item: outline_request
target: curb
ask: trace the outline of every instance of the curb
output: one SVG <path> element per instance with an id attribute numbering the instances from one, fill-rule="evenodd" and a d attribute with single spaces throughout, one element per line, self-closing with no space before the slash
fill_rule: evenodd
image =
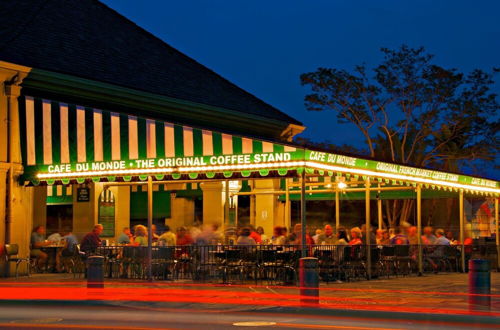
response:
<path id="1" fill-rule="evenodd" d="M 500 320 L 497 316 L 479 315 L 447 314 L 434 314 L 388 311 L 359 310 L 347 309 L 339 309 L 304 307 L 283 307 L 277 306 L 264 308 L 260 306 L 247 305 L 238 307 L 225 305 L 217 305 L 219 309 L 223 309 L 229 313 L 234 312 L 253 313 L 251 312 L 265 313 L 328 316 L 379 319 L 389 319 L 405 321 L 412 320 L 421 321 L 444 322 L 462 323 L 487 324 L 496 325 L 500 324 Z M 213 305 L 202 304 L 198 303 L 167 303 L 124 301 L 88 300 L 0 300 L 0 306 L 24 306 L 28 305 L 43 306 L 63 305 L 68 306 L 81 306 L 92 307 L 101 306 L 136 309 L 141 308 L 169 308 L 173 309 L 190 308 L 196 308 L 204 310 L 214 309 Z"/>

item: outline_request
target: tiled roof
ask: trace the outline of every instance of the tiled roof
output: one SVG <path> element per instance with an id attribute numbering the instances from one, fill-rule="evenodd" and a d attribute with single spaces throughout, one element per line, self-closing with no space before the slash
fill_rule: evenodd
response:
<path id="1" fill-rule="evenodd" d="M 269 118 L 289 123 L 300 124 L 296 120 L 240 88 L 143 29 L 97 0 L 0 0 L 0 60 L 40 69 L 72 75 L 175 98 Z"/>

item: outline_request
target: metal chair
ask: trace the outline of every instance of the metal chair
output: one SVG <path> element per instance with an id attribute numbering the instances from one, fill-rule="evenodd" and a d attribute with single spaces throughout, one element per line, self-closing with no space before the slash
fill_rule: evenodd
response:
<path id="1" fill-rule="evenodd" d="M 382 266 L 387 277 L 388 279 L 391 275 L 396 274 L 397 264 L 396 266 L 395 246 L 385 245 L 383 246 L 382 247 L 381 256 L 381 260 Z"/>
<path id="2" fill-rule="evenodd" d="M 318 258 L 319 268 L 319 275 L 321 279 L 327 282 L 335 280 L 335 271 L 337 265 L 333 256 L 333 250 L 330 246 L 326 249 L 322 247 L 322 249 L 316 250 L 314 252 L 314 257 Z"/>
<path id="3" fill-rule="evenodd" d="M 5 244 L 5 255 L 6 261 L 8 264 L 14 261 L 16 265 L 15 272 L 16 279 L 18 276 L 18 270 L 19 266 L 22 262 L 26 262 L 27 266 L 28 274 L 29 277 L 30 273 L 30 258 L 28 257 L 23 258 L 18 256 L 19 251 L 19 247 L 18 244 Z"/>
<path id="4" fill-rule="evenodd" d="M 411 272 L 412 266 L 411 268 L 410 246 L 408 245 L 396 245 L 394 246 L 395 250 L 395 255 L 396 263 L 395 261 L 397 275 L 401 274 L 404 275 L 409 275 Z"/>
<path id="5" fill-rule="evenodd" d="M 168 275 L 172 274 L 174 263 L 174 257 L 175 247 L 154 247 L 152 253 L 152 261 L 151 263 L 153 276 L 154 278 L 163 280 L 167 279 Z"/>

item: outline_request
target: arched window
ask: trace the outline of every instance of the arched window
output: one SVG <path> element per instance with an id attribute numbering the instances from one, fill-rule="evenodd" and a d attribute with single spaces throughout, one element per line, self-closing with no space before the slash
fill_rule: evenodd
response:
<path id="1" fill-rule="evenodd" d="M 104 229 L 101 235 L 103 237 L 115 237 L 115 198 L 113 193 L 108 189 L 104 189 L 101 193 L 99 197 L 98 210 L 98 223 L 103 225 Z"/>

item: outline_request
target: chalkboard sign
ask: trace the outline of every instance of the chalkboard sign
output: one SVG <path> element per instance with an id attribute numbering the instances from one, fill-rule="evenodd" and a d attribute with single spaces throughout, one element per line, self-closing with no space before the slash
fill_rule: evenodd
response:
<path id="1" fill-rule="evenodd" d="M 90 189 L 88 188 L 77 188 L 77 202 L 89 202 L 90 200 Z"/>

